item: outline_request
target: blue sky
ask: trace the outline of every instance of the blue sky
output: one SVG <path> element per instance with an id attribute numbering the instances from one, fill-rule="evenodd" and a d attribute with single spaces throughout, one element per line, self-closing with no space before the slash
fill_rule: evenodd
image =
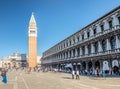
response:
<path id="1" fill-rule="evenodd" d="M 28 29 L 28 25 L 31 15 L 32 12 L 34 12 L 35 18 L 37 23 L 38 33 L 38 55 L 42 55 L 42 52 L 53 46 L 67 37 L 71 35 L 85 26 L 89 24 L 98 18 L 102 16 L 111 10 L 120 5 L 120 0 L 0 0 L 0 60 L 3 56 L 7 56 L 12 54 L 13 52 L 28 53 L 28 33 L 27 35 Z"/>

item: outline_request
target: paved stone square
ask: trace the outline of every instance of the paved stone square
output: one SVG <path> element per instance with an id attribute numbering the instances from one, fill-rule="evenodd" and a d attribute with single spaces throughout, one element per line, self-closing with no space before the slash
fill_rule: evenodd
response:
<path id="1" fill-rule="evenodd" d="M 21 71 L 20 70 L 16 71 L 12 71 L 7 73 L 8 79 L 8 83 L 6 84 L 2 84 L 4 83 L 0 82 L 0 89 L 120 89 L 120 78 L 93 78 L 84 76 L 80 76 L 80 80 L 72 79 L 71 78 L 71 74 L 61 73 L 46 72 L 42 73 L 44 72 L 33 72 L 29 74 L 28 75 L 25 71 Z"/>

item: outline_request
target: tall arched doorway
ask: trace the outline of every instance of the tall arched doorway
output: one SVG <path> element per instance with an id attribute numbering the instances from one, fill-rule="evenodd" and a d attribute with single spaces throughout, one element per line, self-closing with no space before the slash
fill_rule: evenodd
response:
<path id="1" fill-rule="evenodd" d="M 95 63 L 95 75 L 99 76 L 100 72 L 100 63 L 101 62 L 97 61 Z"/>
<path id="2" fill-rule="evenodd" d="M 116 44 L 116 40 L 114 36 L 113 35 L 110 39 L 110 42 L 112 51 L 114 51 Z"/>
<path id="3" fill-rule="evenodd" d="M 82 63 L 82 69 L 85 70 L 86 70 L 86 64 L 84 60 Z"/>
<path id="4" fill-rule="evenodd" d="M 118 75 L 119 73 L 119 67 L 118 60 L 113 60 L 112 63 L 112 70 L 114 74 Z"/>
<path id="5" fill-rule="evenodd" d="M 91 68 L 92 70 L 92 62 L 90 61 L 88 62 L 89 72 L 90 70 Z"/>
<path id="6" fill-rule="evenodd" d="M 86 74 L 85 69 L 86 71 L 86 62 L 84 60 L 82 63 L 82 72 L 81 70 L 82 74 Z"/>
<path id="7" fill-rule="evenodd" d="M 93 71 L 92 66 L 92 62 L 90 60 L 88 63 L 88 71 L 91 76 Z"/>
<path id="8" fill-rule="evenodd" d="M 95 63 L 95 70 L 96 68 L 100 69 L 100 63 L 101 62 L 97 61 Z"/>

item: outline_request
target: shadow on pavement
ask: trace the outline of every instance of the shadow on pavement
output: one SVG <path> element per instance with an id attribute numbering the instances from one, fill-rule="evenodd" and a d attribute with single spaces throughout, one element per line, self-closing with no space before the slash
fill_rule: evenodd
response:
<path id="1" fill-rule="evenodd" d="M 67 77 L 61 77 L 64 79 L 71 79 L 73 78 Z"/>

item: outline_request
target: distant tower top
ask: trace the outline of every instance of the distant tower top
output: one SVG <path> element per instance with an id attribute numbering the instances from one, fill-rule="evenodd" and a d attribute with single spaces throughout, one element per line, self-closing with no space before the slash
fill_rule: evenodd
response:
<path id="1" fill-rule="evenodd" d="M 31 28 L 32 29 L 36 29 L 36 23 L 33 11 L 29 22 L 29 30 Z"/>
<path id="2" fill-rule="evenodd" d="M 36 24 L 36 22 L 34 16 L 34 12 L 32 12 L 31 18 L 29 23 L 31 24 L 32 23 Z"/>

